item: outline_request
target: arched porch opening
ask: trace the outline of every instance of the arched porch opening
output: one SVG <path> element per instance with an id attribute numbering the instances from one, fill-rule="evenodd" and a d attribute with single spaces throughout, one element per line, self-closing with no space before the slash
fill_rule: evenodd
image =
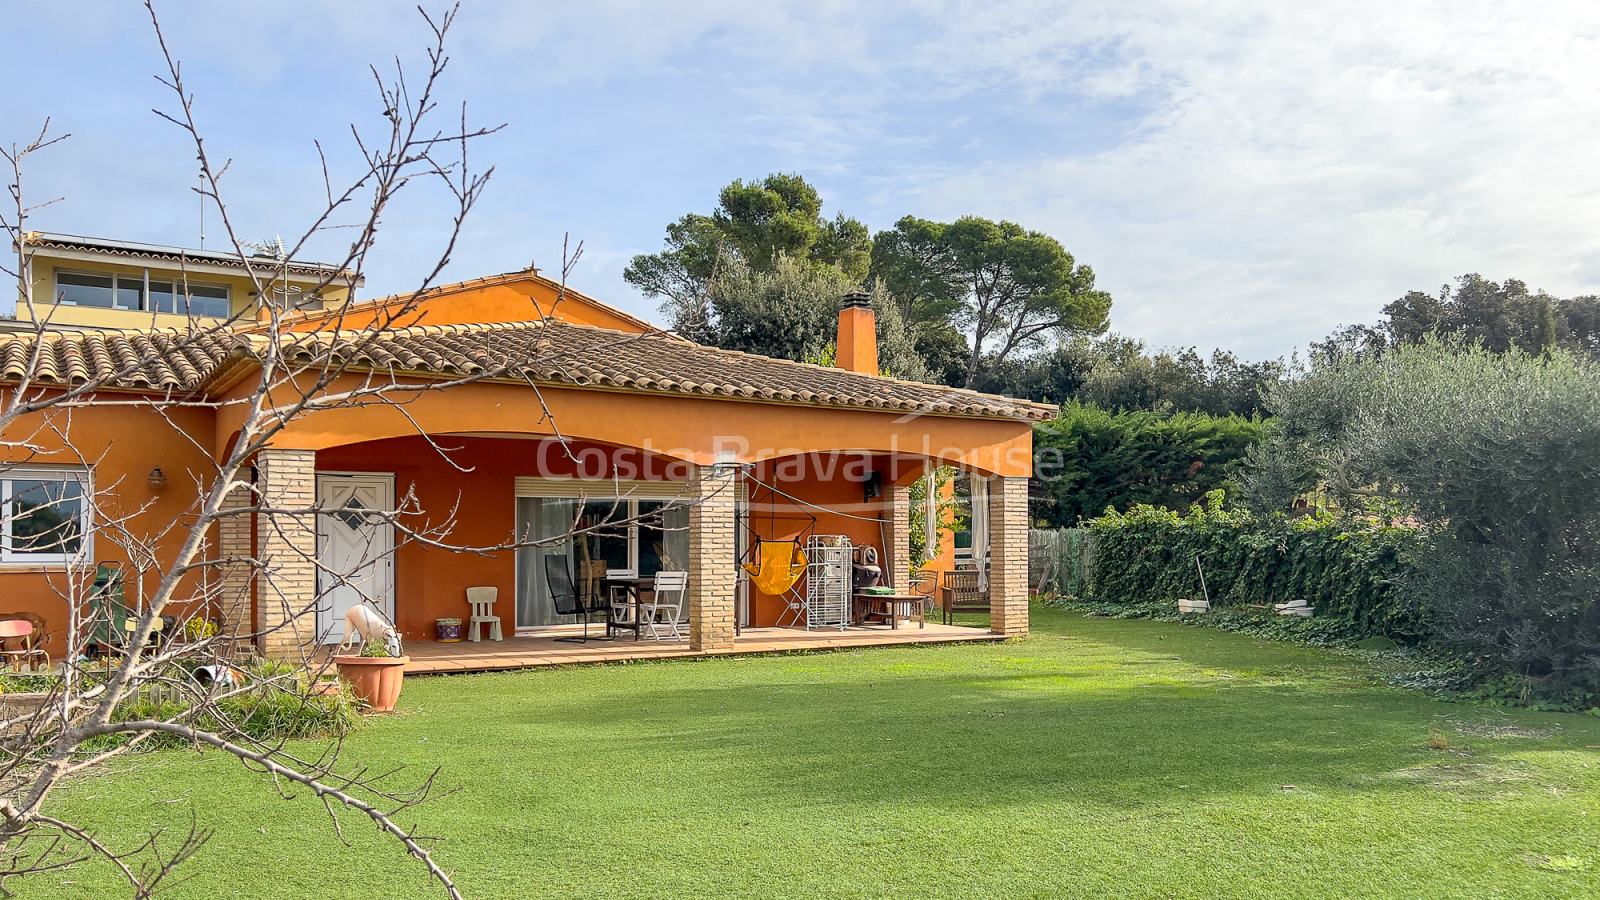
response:
<path id="1" fill-rule="evenodd" d="M 843 536 L 853 548 L 870 547 L 882 570 L 883 584 L 900 593 L 924 593 L 933 609 L 940 606 L 956 569 L 971 569 L 978 582 L 978 589 L 988 601 L 991 631 L 1001 634 L 1025 633 L 1027 618 L 1027 478 L 973 464 L 978 459 L 1004 472 L 1016 471 L 1003 454 L 986 455 L 987 447 L 974 451 L 947 450 L 931 456 L 867 450 L 816 451 L 764 458 L 743 468 L 748 501 L 740 521 L 741 561 L 750 561 L 760 540 L 794 541 L 803 551 L 811 535 Z M 965 524 L 971 539 L 959 554 L 953 533 L 940 536 L 939 525 L 953 498 L 950 482 L 913 492 L 918 480 L 942 467 L 954 468 L 971 487 Z M 794 621 L 794 596 L 762 592 L 741 573 L 740 623 L 758 628 Z M 913 554 L 913 545 L 933 546 L 934 552 Z"/>
<path id="2" fill-rule="evenodd" d="M 601 593 L 590 563 L 655 570 L 666 564 L 687 567 L 688 510 L 695 504 L 697 466 L 640 448 L 532 435 L 474 433 L 384 438 L 312 450 L 264 450 L 256 460 L 256 485 L 263 507 L 287 509 L 318 505 L 324 512 L 300 519 L 257 514 L 253 527 L 223 536 L 243 554 L 268 554 L 280 561 L 300 560 L 305 565 L 277 565 L 264 574 L 270 590 L 256 584 L 249 609 L 234 610 L 234 618 L 249 616 L 268 653 L 338 641 L 346 608 L 365 601 L 384 612 L 408 640 L 432 640 L 438 618 L 467 618 L 467 587 L 494 587 L 504 634 L 569 625 L 578 619 L 556 614 L 545 576 L 546 557 L 562 557 L 582 592 Z M 392 512 L 398 527 L 360 513 L 363 507 Z M 315 613 L 296 623 L 296 610 L 315 608 Z"/>

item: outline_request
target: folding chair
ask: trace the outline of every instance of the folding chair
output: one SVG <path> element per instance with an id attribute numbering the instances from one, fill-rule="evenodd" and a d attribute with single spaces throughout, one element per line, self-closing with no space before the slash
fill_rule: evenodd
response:
<path id="1" fill-rule="evenodd" d="M 652 599 L 640 604 L 640 626 L 648 630 L 654 639 L 663 640 L 661 628 L 665 627 L 671 639 L 681 640 L 680 621 L 687 592 L 688 573 L 683 571 L 657 571 L 653 581 L 654 586 Z"/>
<path id="2" fill-rule="evenodd" d="M 918 595 L 923 598 L 924 614 L 931 612 L 935 608 L 939 582 L 939 574 L 937 570 L 923 569 L 912 573 L 909 577 L 909 592 Z"/>

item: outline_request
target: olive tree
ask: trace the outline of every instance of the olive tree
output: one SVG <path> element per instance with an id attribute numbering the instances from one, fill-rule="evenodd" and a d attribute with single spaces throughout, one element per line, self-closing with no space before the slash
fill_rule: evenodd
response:
<path id="1" fill-rule="evenodd" d="M 1297 493 L 1320 487 L 1347 508 L 1368 497 L 1391 501 L 1384 515 L 1411 514 L 1431 534 L 1426 558 L 1412 584 L 1429 612 L 1436 641 L 1479 665 L 1484 674 L 1522 679 L 1530 692 L 1591 706 L 1600 684 L 1600 453 L 1600 365 L 1560 349 L 1540 354 L 1448 343 L 1431 338 L 1381 354 L 1337 354 L 1324 357 L 1308 371 L 1269 390 L 1266 403 L 1278 417 L 1269 440 L 1252 453 L 1242 482 L 1260 507 L 1281 508 Z"/>

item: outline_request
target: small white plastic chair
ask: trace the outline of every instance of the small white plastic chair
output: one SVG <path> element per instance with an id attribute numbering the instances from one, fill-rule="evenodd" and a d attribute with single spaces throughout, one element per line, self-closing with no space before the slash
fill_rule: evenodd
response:
<path id="1" fill-rule="evenodd" d="M 654 576 L 653 596 L 650 601 L 640 603 L 640 626 L 648 631 L 654 640 L 664 640 L 663 628 L 672 640 L 681 640 L 680 623 L 684 602 L 687 595 L 688 572 L 661 571 Z"/>
<path id="2" fill-rule="evenodd" d="M 471 614 L 468 620 L 467 636 L 470 641 L 481 642 L 480 625 L 490 625 L 489 638 L 494 641 L 502 641 L 503 637 L 500 617 L 493 615 L 493 608 L 498 596 L 498 588 L 491 586 L 481 586 L 466 588 L 467 601 L 471 608 Z"/>

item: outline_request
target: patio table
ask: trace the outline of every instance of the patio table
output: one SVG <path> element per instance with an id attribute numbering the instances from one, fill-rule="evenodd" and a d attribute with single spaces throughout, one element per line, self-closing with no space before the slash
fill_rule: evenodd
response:
<path id="1" fill-rule="evenodd" d="M 619 587 L 627 591 L 632 598 L 633 614 L 632 622 L 608 622 L 609 627 L 633 630 L 636 642 L 642 638 L 641 619 L 641 596 L 644 591 L 653 589 L 654 577 L 607 577 L 602 580 L 608 589 L 608 596 L 610 587 Z"/>

